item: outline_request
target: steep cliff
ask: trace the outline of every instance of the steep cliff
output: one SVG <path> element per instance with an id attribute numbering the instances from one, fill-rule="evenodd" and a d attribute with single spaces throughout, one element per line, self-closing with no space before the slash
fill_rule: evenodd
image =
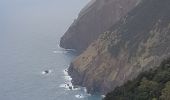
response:
<path id="1" fill-rule="evenodd" d="M 61 47 L 68 49 L 74 49 L 80 52 L 81 52 L 87 48 L 91 42 L 97 39 L 99 35 L 108 29 L 114 24 L 123 16 L 134 7 L 139 2 L 136 2 L 141 0 L 91 0 L 91 2 L 85 7 L 82 10 L 79 15 L 79 16 L 73 23 L 61 39 L 60 44 Z"/>
<path id="2" fill-rule="evenodd" d="M 73 84 L 87 87 L 88 92 L 95 93 L 95 92 L 106 93 L 112 90 L 117 86 L 120 86 L 128 80 L 130 80 L 137 76 L 141 71 L 147 70 L 159 64 L 162 59 L 170 56 L 170 5 L 170 0 L 144 0 L 123 18 L 115 25 L 110 28 L 110 30 L 100 35 L 100 37 L 89 46 L 85 52 L 84 52 L 73 61 L 69 69 L 69 74 L 72 76 L 73 80 L 72 79 Z"/>

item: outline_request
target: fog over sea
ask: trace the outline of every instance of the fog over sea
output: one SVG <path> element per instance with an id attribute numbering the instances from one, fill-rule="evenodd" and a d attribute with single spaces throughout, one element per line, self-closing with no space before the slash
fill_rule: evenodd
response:
<path id="1" fill-rule="evenodd" d="M 88 0 L 0 0 L 0 100 L 101 100 L 101 96 L 96 95 L 92 96 L 86 93 L 84 88 L 79 88 L 71 90 L 69 88 L 70 85 L 71 87 L 70 78 L 65 70 L 67 69 L 70 62 L 75 56 L 76 54 L 69 50 L 65 50 L 59 47 L 59 42 L 60 38 L 64 33 L 77 16 L 79 12 L 88 2 Z"/>

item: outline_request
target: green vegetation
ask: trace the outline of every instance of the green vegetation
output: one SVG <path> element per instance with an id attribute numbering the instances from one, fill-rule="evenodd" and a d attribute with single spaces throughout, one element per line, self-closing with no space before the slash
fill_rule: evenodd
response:
<path id="1" fill-rule="evenodd" d="M 149 71 L 141 73 L 137 78 L 131 81 L 128 81 L 127 83 L 120 87 L 118 87 L 113 91 L 107 94 L 104 100 L 170 100 L 170 57 L 162 62 L 160 66 L 155 69 L 152 69 Z"/>

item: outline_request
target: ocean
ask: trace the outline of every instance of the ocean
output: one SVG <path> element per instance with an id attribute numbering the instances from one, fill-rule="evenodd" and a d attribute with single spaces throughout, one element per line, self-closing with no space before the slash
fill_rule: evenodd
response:
<path id="1" fill-rule="evenodd" d="M 0 0 L 0 49 L 0 100 L 101 100 L 101 95 L 91 95 L 86 93 L 86 89 L 82 87 L 76 89 L 70 90 L 67 85 L 71 85 L 70 81 L 71 79 L 67 74 L 66 70 L 71 62 L 75 57 L 76 53 L 71 50 L 66 50 L 59 47 L 59 42 L 60 38 L 77 16 L 79 12 L 82 8 L 89 1 L 85 0 Z"/>

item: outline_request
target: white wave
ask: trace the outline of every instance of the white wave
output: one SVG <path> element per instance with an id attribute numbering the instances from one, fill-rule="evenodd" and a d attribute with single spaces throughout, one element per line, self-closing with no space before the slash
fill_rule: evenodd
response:
<path id="1" fill-rule="evenodd" d="M 68 52 L 69 51 L 58 50 L 60 51 L 53 51 L 53 53 L 58 54 L 64 54 Z"/>
<path id="2" fill-rule="evenodd" d="M 84 92 L 88 93 L 87 92 L 87 90 L 84 86 Z"/>
<path id="3" fill-rule="evenodd" d="M 77 91 L 82 89 L 80 87 L 76 87 L 76 89 L 73 85 L 72 89 L 68 89 L 70 90 Z"/>
<path id="4" fill-rule="evenodd" d="M 64 75 L 64 79 L 67 81 L 71 82 L 72 79 L 70 75 L 69 77 L 68 70 L 69 69 L 66 69 L 63 71 Z"/>
<path id="5" fill-rule="evenodd" d="M 74 49 L 63 49 L 63 51 L 69 51 L 76 52 L 76 50 Z"/>
<path id="6" fill-rule="evenodd" d="M 53 53 L 58 54 L 64 54 L 70 52 L 76 52 L 76 50 L 74 49 L 67 49 L 61 48 L 58 50 L 54 50 Z"/>
<path id="7" fill-rule="evenodd" d="M 107 97 L 105 95 L 101 95 L 102 99 L 103 98 Z"/>
<path id="8" fill-rule="evenodd" d="M 74 87 L 71 81 L 73 79 L 69 76 L 68 71 L 68 69 L 64 69 L 66 70 L 63 70 L 64 75 L 65 83 L 60 85 L 59 87 L 65 88 L 67 90 L 80 90 L 82 88 L 76 87 Z"/>
<path id="9" fill-rule="evenodd" d="M 71 83 L 72 79 L 70 75 L 69 77 L 68 70 L 68 69 L 69 68 L 63 70 L 63 71 L 65 82 L 64 84 L 60 84 L 59 87 L 64 88 L 66 89 L 64 90 L 68 90 L 75 91 L 80 90 L 85 92 L 85 94 L 79 94 L 75 95 L 75 97 L 81 99 L 92 95 L 87 93 L 87 89 L 85 87 L 73 86 L 72 81 Z M 68 64 L 67 68 L 68 66 L 69 66 Z"/>
<path id="10" fill-rule="evenodd" d="M 79 94 L 75 95 L 75 97 L 81 99 L 85 97 L 83 94 Z"/>
<path id="11" fill-rule="evenodd" d="M 64 79 L 67 81 L 71 81 L 73 79 L 69 76 L 64 76 Z"/>
<path id="12" fill-rule="evenodd" d="M 65 88 L 67 90 L 80 90 L 80 88 L 76 88 L 71 84 L 73 83 L 66 83 L 64 84 L 60 84 L 60 86 L 58 87 Z"/>
<path id="13" fill-rule="evenodd" d="M 68 69 L 64 69 L 66 70 L 63 70 L 64 75 L 67 76 L 68 76 Z"/>
<path id="14" fill-rule="evenodd" d="M 60 86 L 58 87 L 66 88 L 66 84 L 60 84 Z"/>

